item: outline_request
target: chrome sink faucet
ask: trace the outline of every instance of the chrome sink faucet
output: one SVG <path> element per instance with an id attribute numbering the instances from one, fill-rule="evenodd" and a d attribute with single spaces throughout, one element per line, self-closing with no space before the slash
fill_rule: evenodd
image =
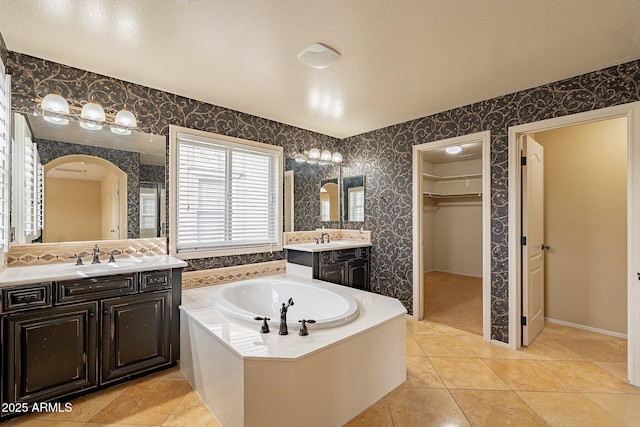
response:
<path id="1" fill-rule="evenodd" d="M 96 244 L 93 249 L 93 259 L 92 264 L 95 264 L 100 263 L 99 254 L 100 256 L 100 250 L 97 244 Z"/>

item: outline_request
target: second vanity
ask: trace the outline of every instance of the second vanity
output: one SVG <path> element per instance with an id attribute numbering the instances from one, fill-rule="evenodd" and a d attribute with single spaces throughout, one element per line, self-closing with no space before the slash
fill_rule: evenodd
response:
<path id="1" fill-rule="evenodd" d="M 287 271 L 296 270 L 301 274 L 313 279 L 317 279 L 346 286 L 368 291 L 370 290 L 370 253 L 371 243 L 360 241 L 339 240 L 328 243 L 304 243 L 290 244 L 283 246 L 287 251 Z"/>
<path id="2" fill-rule="evenodd" d="M 179 307 L 181 295 L 181 269 L 187 263 L 172 257 L 163 255 L 123 259 L 112 263 L 104 261 L 99 264 L 88 265 L 58 264 L 7 268 L 0 275 L 0 293 L 2 381 L 0 396 L 4 408 L 25 408 L 11 404 L 37 403 L 71 398 L 125 380 L 145 372 L 175 365 L 179 357 Z M 13 415 L 3 411 L 2 417 Z"/>

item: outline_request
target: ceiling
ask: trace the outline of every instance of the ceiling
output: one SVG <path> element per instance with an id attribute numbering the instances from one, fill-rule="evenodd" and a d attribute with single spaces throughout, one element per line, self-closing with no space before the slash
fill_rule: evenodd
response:
<path id="1" fill-rule="evenodd" d="M 9 49 L 337 137 L 342 138 L 640 58 L 640 0 L 397 0 L 51 0 L 0 0 L 0 30 Z M 313 69 L 298 61 L 297 54 L 315 42 L 325 43 L 341 53 L 342 58 L 327 69 Z"/>

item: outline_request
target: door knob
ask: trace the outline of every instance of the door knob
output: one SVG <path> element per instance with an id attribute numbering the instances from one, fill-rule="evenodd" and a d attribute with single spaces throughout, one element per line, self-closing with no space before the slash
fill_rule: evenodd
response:
<path id="1" fill-rule="evenodd" d="M 549 246 L 542 244 L 541 245 L 541 250 L 545 251 L 544 250 L 550 251 L 550 246 Z"/>

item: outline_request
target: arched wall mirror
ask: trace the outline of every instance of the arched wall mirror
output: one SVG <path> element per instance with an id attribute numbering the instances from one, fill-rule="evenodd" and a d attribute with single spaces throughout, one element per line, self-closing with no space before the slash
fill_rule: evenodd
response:
<path id="1" fill-rule="evenodd" d="M 14 113 L 12 117 L 12 154 L 9 167 L 11 174 L 11 242 L 20 244 L 52 242 L 158 237 L 164 236 L 166 229 L 166 206 L 165 175 L 166 137 L 134 131 L 129 135 L 116 135 L 106 127 L 101 130 L 89 130 L 81 128 L 78 122 L 71 120 L 65 125 L 49 123 L 40 116 Z"/>
<path id="2" fill-rule="evenodd" d="M 323 181 L 320 190 L 320 221 L 339 221 L 339 188 L 337 179 L 332 179 L 334 180 Z"/>

